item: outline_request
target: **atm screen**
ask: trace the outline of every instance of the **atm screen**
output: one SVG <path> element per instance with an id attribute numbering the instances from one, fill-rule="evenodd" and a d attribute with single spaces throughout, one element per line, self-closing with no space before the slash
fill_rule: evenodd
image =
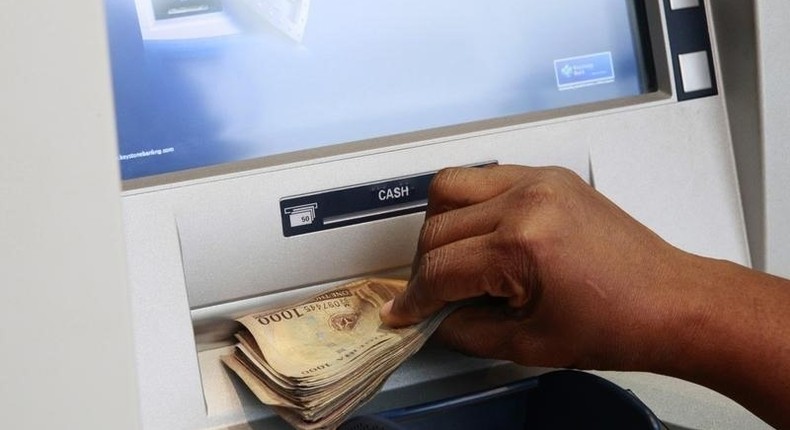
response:
<path id="1" fill-rule="evenodd" d="M 651 73 L 644 58 L 643 33 L 645 28 L 638 0 L 375 0 L 106 0 L 122 179 L 137 178 L 401 134 L 635 96 L 651 91 Z"/>

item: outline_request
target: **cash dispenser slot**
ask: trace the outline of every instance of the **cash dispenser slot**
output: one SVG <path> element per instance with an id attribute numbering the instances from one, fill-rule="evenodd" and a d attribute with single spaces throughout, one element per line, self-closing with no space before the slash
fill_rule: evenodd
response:
<path id="1" fill-rule="evenodd" d="M 349 281 L 345 280 L 289 291 L 197 309 L 190 311 L 194 331 L 196 352 L 206 417 L 209 422 L 241 424 L 247 422 L 263 428 L 284 429 L 290 428 L 269 407 L 261 404 L 245 384 L 221 363 L 221 356 L 232 354 L 235 342 L 233 335 L 241 326 L 234 319 L 261 308 L 275 308 L 298 302 Z M 458 390 L 472 391 L 505 384 L 519 378 L 530 378 L 543 373 L 544 369 L 523 368 L 511 363 L 467 357 L 437 345 L 429 343 L 401 366 L 388 380 L 375 399 L 365 404 L 359 409 L 358 414 L 367 414 L 394 407 L 403 408 L 426 402 L 436 402 L 457 395 Z M 379 274 L 388 277 L 404 276 L 407 272 L 404 268 Z"/>

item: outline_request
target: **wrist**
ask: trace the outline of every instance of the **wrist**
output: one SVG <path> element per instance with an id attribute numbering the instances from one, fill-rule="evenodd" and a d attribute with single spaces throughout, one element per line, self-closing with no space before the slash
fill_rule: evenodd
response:
<path id="1" fill-rule="evenodd" d="M 707 364 L 704 359 L 710 354 L 711 340 L 719 335 L 720 327 L 718 310 L 725 309 L 729 286 L 719 280 L 720 276 L 731 269 L 727 262 L 720 261 L 684 253 L 660 290 L 668 303 L 662 303 L 653 333 L 658 334 L 654 339 L 652 360 L 648 364 L 648 369 L 654 372 L 687 379 L 691 376 L 699 376 L 700 367 Z"/>
<path id="2" fill-rule="evenodd" d="M 756 412 L 771 410 L 770 405 L 784 402 L 790 382 L 790 330 L 779 316 L 784 315 L 790 302 L 790 285 L 784 280 L 752 270 L 730 262 L 688 255 L 674 278 L 672 308 L 663 315 L 664 327 L 656 327 L 658 335 L 653 344 L 654 357 L 648 364 L 647 370 L 691 381 L 708 387 L 730 397 Z M 769 370 L 765 367 L 767 362 L 776 367 Z"/>

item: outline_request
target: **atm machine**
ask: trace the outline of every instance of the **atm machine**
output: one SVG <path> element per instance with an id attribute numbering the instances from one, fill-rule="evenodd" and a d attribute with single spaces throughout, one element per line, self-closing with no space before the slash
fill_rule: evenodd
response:
<path id="1" fill-rule="evenodd" d="M 407 276 L 432 174 L 443 167 L 493 163 L 564 166 L 570 168 L 671 242 L 693 252 L 750 263 L 720 73 L 718 49 L 708 4 L 695 0 L 494 1 L 311 2 L 307 0 L 255 1 L 106 0 L 106 9 L 117 125 L 142 422 L 145 428 L 200 428 L 244 425 L 274 427 L 283 425 L 222 367 L 218 357 L 228 351 L 234 318 L 253 309 L 295 301 L 342 282 L 370 275 Z M 539 370 L 466 357 L 431 347 L 400 368 L 366 410 L 375 411 L 449 397 L 534 375 Z M 754 425 L 754 418 L 699 387 L 650 375 L 607 374 L 612 380 L 646 394 L 646 402 L 667 422 L 693 427 L 706 418 L 738 428 Z"/>
<path id="2" fill-rule="evenodd" d="M 700 0 L 419 1 L 201 0 L 104 0 L 105 15 L 83 18 L 106 26 L 114 105 L 117 141 L 96 143 L 117 145 L 123 192 L 121 196 L 141 425 L 145 429 L 210 428 L 282 428 L 285 424 L 259 403 L 218 361 L 229 348 L 234 318 L 253 309 L 295 301 L 348 280 L 369 276 L 407 277 L 431 176 L 442 167 L 489 164 L 561 165 L 571 169 L 670 242 L 688 251 L 751 264 L 735 164 L 723 65 L 734 53 L 717 43 L 717 4 Z M 401 367 L 364 411 L 373 412 L 447 398 L 516 381 L 544 371 L 463 356 L 430 346 Z M 732 401 L 696 385 L 657 375 L 603 372 L 603 376 L 634 392 L 666 423 L 683 428 L 759 428 L 766 425 Z"/>
<path id="3" fill-rule="evenodd" d="M 750 263 L 720 71 L 711 6 L 699 0 L 471 1 L 214 1 L 106 0 L 106 10 L 116 107 L 120 166 L 124 182 L 123 200 L 143 425 L 147 428 L 197 428 L 244 425 L 274 427 L 283 424 L 220 365 L 219 356 L 228 351 L 233 319 L 253 309 L 287 303 L 348 280 L 370 275 L 407 276 L 432 174 L 443 167 L 497 163 L 565 166 L 573 170 L 669 241 L 689 251 Z M 416 404 L 503 384 L 539 372 L 503 363 L 468 358 L 431 347 L 400 368 L 366 410 L 373 411 Z M 650 375 L 605 374 L 613 380 L 642 394 L 663 420 L 685 426 L 705 425 L 704 419 L 738 428 L 751 427 L 758 420 L 713 394 L 689 384 Z"/>

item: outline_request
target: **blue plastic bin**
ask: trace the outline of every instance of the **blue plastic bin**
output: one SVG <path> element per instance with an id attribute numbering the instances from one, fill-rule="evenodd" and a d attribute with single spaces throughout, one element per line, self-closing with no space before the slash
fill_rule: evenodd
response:
<path id="1" fill-rule="evenodd" d="M 632 393 L 596 375 L 579 371 L 561 370 L 516 382 L 496 389 L 422 405 L 388 411 L 373 415 L 355 417 L 343 424 L 338 430 L 393 430 L 490 429 L 494 430 L 533 429 L 607 429 L 662 430 L 667 429 L 650 410 Z"/>

